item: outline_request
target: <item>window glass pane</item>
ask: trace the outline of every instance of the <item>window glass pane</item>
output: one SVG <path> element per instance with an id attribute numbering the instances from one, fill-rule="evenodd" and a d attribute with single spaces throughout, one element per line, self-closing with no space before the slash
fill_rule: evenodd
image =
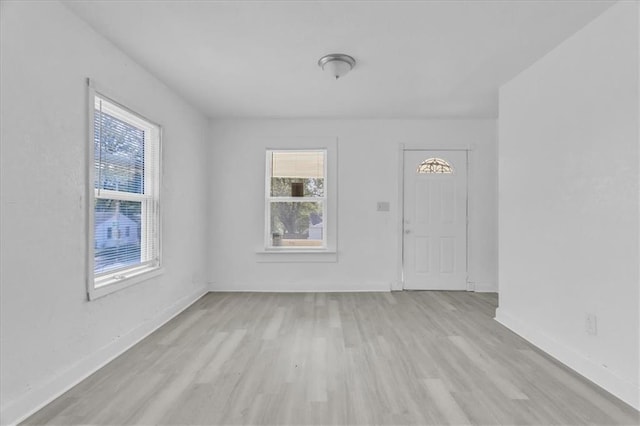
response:
<path id="1" fill-rule="evenodd" d="M 272 202 L 270 207 L 271 209 L 271 237 L 273 246 L 323 246 L 323 239 L 324 225 L 322 216 L 323 212 L 323 207 L 322 202 Z"/>
<path id="2" fill-rule="evenodd" d="M 95 176 L 94 187 L 98 189 L 105 189 L 136 193 L 144 193 L 144 131 L 128 123 L 97 109 L 94 115 L 94 156 Z"/>
<path id="3" fill-rule="evenodd" d="M 141 214 L 142 206 L 141 202 L 106 199 L 95 199 L 94 241 L 94 273 L 100 273 L 140 263 L 141 259 Z"/>
<path id="4" fill-rule="evenodd" d="M 305 196 L 304 197 L 324 197 L 324 179 L 320 178 L 293 178 L 271 177 L 271 196 L 276 197 Z M 296 190 L 296 183 L 302 186 L 302 195 L 297 195 Z"/>

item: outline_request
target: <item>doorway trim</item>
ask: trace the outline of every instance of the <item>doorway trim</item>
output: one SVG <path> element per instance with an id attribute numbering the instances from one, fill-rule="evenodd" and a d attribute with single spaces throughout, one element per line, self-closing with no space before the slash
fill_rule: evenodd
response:
<path id="1" fill-rule="evenodd" d="M 404 174 L 405 170 L 404 157 L 405 151 L 466 151 L 467 155 L 467 159 L 466 166 L 467 170 L 466 183 L 466 222 L 465 226 L 466 238 L 466 291 L 475 291 L 473 284 L 469 282 L 470 248 L 470 238 L 469 229 L 471 205 L 473 200 L 471 186 L 471 174 L 473 170 L 473 155 L 475 148 L 475 144 L 448 144 L 444 146 L 442 144 L 420 143 L 407 144 L 403 143 L 399 143 L 398 154 L 398 209 L 399 215 L 397 223 L 398 246 L 397 269 L 397 279 L 390 291 L 403 291 L 405 282 L 404 269 L 404 222 L 405 218 L 404 205 L 405 198 L 404 189 Z"/>

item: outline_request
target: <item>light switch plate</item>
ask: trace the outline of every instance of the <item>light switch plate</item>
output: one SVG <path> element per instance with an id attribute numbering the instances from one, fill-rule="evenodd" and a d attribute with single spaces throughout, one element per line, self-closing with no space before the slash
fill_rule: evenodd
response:
<path id="1" fill-rule="evenodd" d="M 377 202 L 377 211 L 382 212 L 382 211 L 386 212 L 390 211 L 390 203 L 388 202 Z"/>

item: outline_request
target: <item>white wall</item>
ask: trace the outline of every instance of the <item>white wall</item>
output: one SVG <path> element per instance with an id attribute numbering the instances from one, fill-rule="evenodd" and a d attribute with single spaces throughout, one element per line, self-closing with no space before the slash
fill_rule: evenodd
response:
<path id="1" fill-rule="evenodd" d="M 499 150 L 499 248 L 500 306 L 497 319 L 577 371 L 639 409 L 639 270 L 639 214 L 638 3 L 621 1 L 500 89 Z M 588 335 L 585 330 L 586 313 L 597 315 L 597 335 Z"/>
<path id="2" fill-rule="evenodd" d="M 205 292 L 207 204 L 205 200 L 207 183 L 205 149 L 208 121 L 157 80 L 93 31 L 58 2 L 3 2 L 1 6 L 1 192 L 1 365 L 2 424 L 9 423 L 23 417 L 133 343 Z M 118 99 L 164 126 L 164 167 L 162 195 L 164 275 L 92 302 L 86 300 L 85 273 L 85 151 L 88 146 L 86 134 L 86 77 L 117 94 Z"/>
<path id="3" fill-rule="evenodd" d="M 210 166 L 212 175 L 211 202 L 211 260 L 214 266 L 210 270 L 213 290 L 298 291 L 347 291 L 370 290 L 387 291 L 398 281 L 399 225 L 399 144 L 429 147 L 473 146 L 471 175 L 470 252 L 470 280 L 486 291 L 496 291 L 497 262 L 496 120 L 213 120 L 211 126 Z M 307 140 L 316 138 L 338 138 L 338 262 L 278 263 L 263 262 L 263 256 L 255 253 L 263 246 L 264 218 L 264 150 L 278 141 Z M 376 201 L 391 202 L 391 212 L 376 212 Z"/>

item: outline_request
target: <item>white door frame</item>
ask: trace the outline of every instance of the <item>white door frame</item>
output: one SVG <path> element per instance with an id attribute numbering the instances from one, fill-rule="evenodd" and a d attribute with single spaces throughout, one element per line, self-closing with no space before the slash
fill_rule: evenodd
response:
<path id="1" fill-rule="evenodd" d="M 470 186 L 473 160 L 474 145 L 470 144 L 449 144 L 446 146 L 430 144 L 408 144 L 400 143 L 398 153 L 398 195 L 398 212 L 399 212 L 397 233 L 398 237 L 398 248 L 397 271 L 398 269 L 396 284 L 390 289 L 393 291 L 400 291 L 404 290 L 404 205 L 405 196 L 404 191 L 404 173 L 405 169 L 404 158 L 405 151 L 466 151 L 467 155 L 466 198 L 466 224 L 465 228 L 466 236 L 466 273 L 467 291 L 474 291 L 473 285 L 469 281 L 470 237 L 469 233 L 470 211 L 470 204 L 472 200 L 472 194 Z"/>

